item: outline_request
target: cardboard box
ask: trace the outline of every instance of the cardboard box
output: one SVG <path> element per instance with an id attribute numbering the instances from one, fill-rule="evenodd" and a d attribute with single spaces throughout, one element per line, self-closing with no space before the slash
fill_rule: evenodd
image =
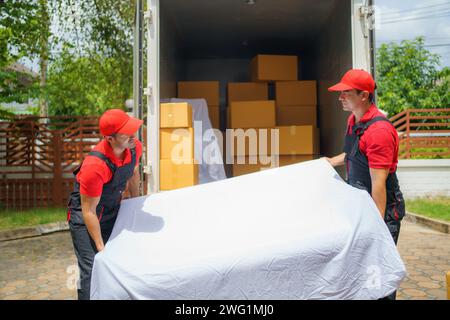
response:
<path id="1" fill-rule="evenodd" d="M 208 106 L 208 112 L 212 127 L 218 129 L 220 129 L 220 110 L 219 106 Z"/>
<path id="2" fill-rule="evenodd" d="M 248 82 L 246 83 L 242 82 L 239 83 L 228 83 L 228 104 L 234 101 L 249 101 L 268 100 L 268 83 Z"/>
<path id="3" fill-rule="evenodd" d="M 294 81 L 298 79 L 298 56 L 274 55 L 257 55 L 252 59 L 251 64 L 251 77 L 252 81 L 278 81 L 283 80 L 290 81 Z"/>
<path id="4" fill-rule="evenodd" d="M 194 159 L 194 128 L 181 128 L 169 129 L 165 129 L 160 129 L 160 159 Z"/>
<path id="5" fill-rule="evenodd" d="M 287 106 L 310 105 L 317 105 L 317 83 L 314 79 L 310 81 L 286 81 L 276 82 L 275 86 L 275 90 L 276 102 L 277 106 Z"/>
<path id="6" fill-rule="evenodd" d="M 276 106 L 276 122 L 277 126 L 305 125 L 317 126 L 317 108 L 314 104 L 314 106 Z"/>
<path id="7" fill-rule="evenodd" d="M 192 106 L 187 103 L 162 103 L 160 106 L 160 128 L 185 128 L 193 126 L 192 116 Z"/>
<path id="8" fill-rule="evenodd" d="M 229 128 L 266 128 L 275 127 L 276 123 L 275 105 L 275 101 L 247 101 L 245 102 L 232 102 L 230 105 L 230 119 Z"/>
<path id="9" fill-rule="evenodd" d="M 184 159 L 178 160 L 184 163 L 178 164 L 176 160 L 172 159 L 160 159 L 160 190 L 171 190 L 191 186 L 198 184 L 198 165 L 193 159 L 189 160 Z"/>
<path id="10" fill-rule="evenodd" d="M 287 155 L 280 155 L 280 156 L 267 159 L 261 159 L 258 157 L 253 156 L 245 157 L 234 157 L 234 163 L 232 167 L 232 173 L 234 177 L 257 172 L 264 170 L 271 169 L 284 166 L 311 160 L 318 158 L 314 155 L 297 155 L 293 156 Z M 261 160 L 265 160 L 263 164 Z"/>
<path id="11" fill-rule="evenodd" d="M 302 155 L 319 154 L 319 129 L 313 126 L 280 126 L 276 128 L 279 129 L 279 147 L 278 153 L 281 155 Z M 275 152 L 273 148 L 271 152 Z"/>
<path id="12" fill-rule="evenodd" d="M 219 81 L 183 81 L 178 83 L 178 98 L 191 99 L 197 99 L 204 98 L 207 102 L 208 105 L 215 106 L 219 106 Z"/>

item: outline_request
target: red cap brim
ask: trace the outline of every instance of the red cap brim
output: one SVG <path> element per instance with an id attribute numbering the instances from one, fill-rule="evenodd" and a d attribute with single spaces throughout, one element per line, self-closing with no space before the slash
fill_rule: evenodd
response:
<path id="1" fill-rule="evenodd" d="M 343 91 L 355 89 L 350 86 L 346 84 L 342 83 L 339 83 L 335 85 L 329 88 L 328 87 L 328 91 L 332 92 L 339 91 Z"/>
<path id="2" fill-rule="evenodd" d="M 131 117 L 130 118 L 125 124 L 117 133 L 128 135 L 134 135 L 138 130 L 143 123 L 143 120 L 138 119 Z"/>

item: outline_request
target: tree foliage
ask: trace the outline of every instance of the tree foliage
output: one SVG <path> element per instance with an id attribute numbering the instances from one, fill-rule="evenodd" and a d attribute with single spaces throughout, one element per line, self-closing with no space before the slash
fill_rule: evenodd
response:
<path id="1" fill-rule="evenodd" d="M 30 75 L 12 68 L 6 68 L 22 58 L 35 59 L 39 54 L 39 42 L 41 31 L 39 19 L 39 7 L 37 1 L 8 0 L 0 3 L 0 103 L 18 102 L 19 103 L 27 102 L 31 98 L 38 96 L 37 84 Z"/>
<path id="2" fill-rule="evenodd" d="M 392 116 L 407 109 L 420 109 L 449 108 L 450 104 L 450 68 L 445 68 L 439 71 L 440 63 L 440 57 L 428 51 L 424 46 L 424 37 L 419 37 L 414 40 L 407 40 L 403 41 L 399 44 L 394 43 L 384 44 L 377 50 L 377 70 L 378 104 L 380 108 L 386 111 Z"/>
<path id="3" fill-rule="evenodd" d="M 0 29 L 0 81 L 1 85 L 0 102 L 24 102 L 38 97 L 48 105 L 49 115 L 70 115 L 97 114 L 108 108 L 124 108 L 125 100 L 132 97 L 133 71 L 132 50 L 133 36 L 134 0 L 32 0 L 28 1 L 8 0 L 1 4 Z M 48 70 L 41 75 L 40 84 L 37 78 L 33 83 L 23 86 L 19 79 L 24 75 L 7 69 L 5 67 L 24 58 L 35 60 L 40 57 L 39 67 L 42 71 L 48 61 Z M 36 114 L 40 110 L 35 108 Z"/>

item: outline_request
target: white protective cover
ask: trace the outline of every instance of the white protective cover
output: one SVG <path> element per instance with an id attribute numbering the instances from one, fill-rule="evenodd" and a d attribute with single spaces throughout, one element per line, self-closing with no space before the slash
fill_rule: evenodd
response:
<path id="1" fill-rule="evenodd" d="M 213 130 L 209 117 L 207 103 L 205 99 L 189 99 L 171 98 L 170 102 L 174 103 L 181 102 L 187 102 L 191 104 L 193 110 L 194 144 L 194 150 L 195 158 L 199 164 L 199 184 L 222 180 L 222 179 L 226 179 L 221 148 L 222 143 L 219 134 L 220 130 Z"/>
<path id="2" fill-rule="evenodd" d="M 104 250 L 96 255 L 91 279 L 91 299 L 377 299 L 385 296 L 397 289 L 406 274 L 405 267 L 389 232 L 369 194 L 346 184 L 325 160 L 320 159 L 214 182 L 123 201 L 112 235 Z"/>

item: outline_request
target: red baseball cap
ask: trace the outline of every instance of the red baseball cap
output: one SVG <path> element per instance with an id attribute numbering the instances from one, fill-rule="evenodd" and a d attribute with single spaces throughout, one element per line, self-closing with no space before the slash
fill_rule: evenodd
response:
<path id="1" fill-rule="evenodd" d="M 367 91 L 370 93 L 374 93 L 376 86 L 375 82 L 371 75 L 367 72 L 363 70 L 351 69 L 345 74 L 339 83 L 329 88 L 328 91 L 332 92 L 335 91 L 343 91 L 355 89 L 363 91 Z"/>
<path id="2" fill-rule="evenodd" d="M 103 114 L 100 118 L 99 123 L 100 133 L 104 136 L 109 136 L 118 133 L 128 135 L 133 135 L 137 132 L 143 121 L 130 116 L 121 109 L 110 109 L 103 113 Z"/>

